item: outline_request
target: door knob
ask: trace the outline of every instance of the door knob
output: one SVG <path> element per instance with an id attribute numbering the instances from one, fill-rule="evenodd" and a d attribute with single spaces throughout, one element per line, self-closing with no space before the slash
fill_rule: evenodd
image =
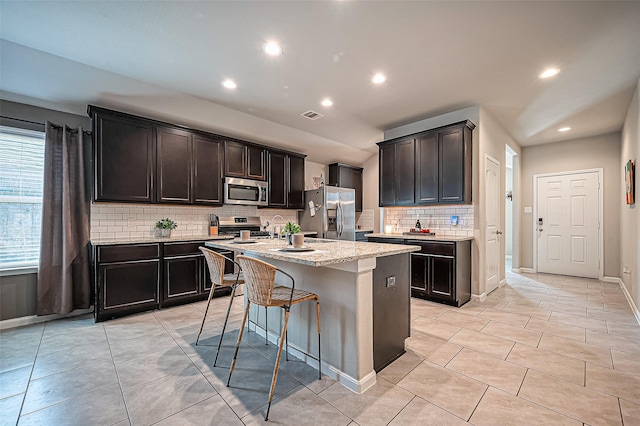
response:
<path id="1" fill-rule="evenodd" d="M 538 228 L 538 231 L 542 232 L 543 230 L 543 228 Z"/>
<path id="2" fill-rule="evenodd" d="M 502 231 L 496 231 L 497 236 L 498 235 L 501 235 L 502 233 Z"/>

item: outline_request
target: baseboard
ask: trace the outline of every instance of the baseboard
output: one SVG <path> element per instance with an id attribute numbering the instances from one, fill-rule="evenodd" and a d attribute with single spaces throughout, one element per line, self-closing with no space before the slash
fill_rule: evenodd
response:
<path id="1" fill-rule="evenodd" d="M 519 268 L 520 270 L 520 272 L 527 273 L 536 273 L 536 271 L 532 268 Z"/>
<path id="2" fill-rule="evenodd" d="M 0 321 L 0 330 L 4 330 L 33 324 L 71 317 L 87 314 L 93 312 L 93 307 L 86 309 L 79 309 L 72 312 L 68 314 L 62 315 L 58 314 L 46 315 L 42 316 L 34 315 L 16 318 L 9 319 Z"/>
<path id="3" fill-rule="evenodd" d="M 503 287 L 507 283 L 506 279 L 502 279 L 502 281 L 501 279 L 498 285 L 498 288 Z"/>
<path id="4" fill-rule="evenodd" d="M 356 379 L 322 360 L 322 373 L 332 379 L 337 381 L 347 388 L 354 392 L 359 394 L 364 392 L 376 384 L 376 372 L 373 371 L 366 375 L 360 380 Z M 305 353 L 293 344 L 289 342 L 289 354 L 299 359 L 314 368 L 318 369 L 318 361 Z M 265 330 L 259 326 L 249 323 L 249 329 L 263 338 L 265 335 Z M 267 339 L 275 345 L 279 345 L 280 336 L 269 331 Z"/>
<path id="5" fill-rule="evenodd" d="M 512 267 L 511 272 L 516 273 L 520 273 L 521 271 L 522 273 L 521 268 L 513 268 Z"/>
<path id="6" fill-rule="evenodd" d="M 473 301 L 477 301 L 481 302 L 485 300 L 486 300 L 487 296 L 486 292 L 481 293 L 483 294 L 478 295 L 472 294 L 471 296 L 471 300 Z"/>
<path id="7" fill-rule="evenodd" d="M 640 312 L 634 301 L 629 293 L 623 280 L 617 277 L 604 277 L 602 281 L 608 282 L 615 283 L 619 284 L 625 295 L 635 317 L 639 325 L 640 323 Z"/>

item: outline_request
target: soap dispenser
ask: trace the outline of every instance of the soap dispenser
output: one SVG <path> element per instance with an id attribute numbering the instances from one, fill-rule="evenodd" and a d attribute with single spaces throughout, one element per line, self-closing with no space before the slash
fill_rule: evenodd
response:
<path id="1" fill-rule="evenodd" d="M 415 228 L 417 232 L 418 230 L 418 233 L 421 229 L 421 225 L 419 220 L 417 220 L 416 223 Z"/>

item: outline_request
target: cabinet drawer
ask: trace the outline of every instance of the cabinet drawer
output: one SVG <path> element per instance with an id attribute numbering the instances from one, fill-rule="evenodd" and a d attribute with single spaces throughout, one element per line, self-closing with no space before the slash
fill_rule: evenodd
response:
<path id="1" fill-rule="evenodd" d="M 451 242 L 427 242 L 419 240 L 405 240 L 405 244 L 410 245 L 417 245 L 421 247 L 421 251 L 419 253 L 438 255 L 449 256 L 455 256 L 455 243 Z"/>
<path id="2" fill-rule="evenodd" d="M 146 260 L 155 259 L 159 258 L 159 244 L 146 244 L 144 245 L 125 245 L 103 246 L 97 247 L 97 259 L 98 263 L 129 261 Z"/>
<path id="3" fill-rule="evenodd" d="M 175 243 L 164 243 L 164 257 L 172 256 L 185 255 L 198 254 L 202 254 L 198 247 L 204 246 L 204 242 L 200 241 L 201 242 Z"/>

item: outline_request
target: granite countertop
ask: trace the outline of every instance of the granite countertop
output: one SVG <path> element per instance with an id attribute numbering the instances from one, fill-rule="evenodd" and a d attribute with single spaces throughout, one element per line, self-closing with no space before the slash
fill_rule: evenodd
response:
<path id="1" fill-rule="evenodd" d="M 137 244 L 160 243 L 186 242 L 195 241 L 231 240 L 234 237 L 226 235 L 210 235 L 206 234 L 204 235 L 181 236 L 163 237 L 150 236 L 142 237 L 108 238 L 98 238 L 90 240 L 91 244 L 96 246 L 126 244 Z M 317 235 L 317 232 L 307 231 L 301 231 L 305 235 Z"/>
<path id="2" fill-rule="evenodd" d="M 227 240 L 231 239 L 234 237 L 222 235 L 196 235 L 192 236 L 158 237 L 153 236 L 139 237 L 111 238 L 103 238 L 91 239 L 91 245 L 107 245 L 130 244 L 161 243 L 185 242 L 194 241 Z"/>
<path id="3" fill-rule="evenodd" d="M 309 239 L 305 241 L 305 246 L 311 247 L 315 251 L 301 252 L 284 252 L 279 250 L 287 245 L 283 241 L 258 239 L 256 243 L 250 244 L 240 244 L 229 241 L 210 241 L 204 244 L 207 246 L 245 252 L 267 258 L 318 267 L 365 259 L 407 253 L 420 250 L 419 246 L 388 244 L 383 244 L 349 241 L 342 241 L 319 239 Z"/>
<path id="4" fill-rule="evenodd" d="M 435 235 L 431 236 L 425 235 L 407 235 L 399 233 L 393 233 L 389 234 L 385 233 L 372 233 L 364 235 L 367 237 L 390 238 L 417 240 L 446 241 L 451 242 L 473 240 L 475 237 L 465 236 L 455 236 Z"/>

